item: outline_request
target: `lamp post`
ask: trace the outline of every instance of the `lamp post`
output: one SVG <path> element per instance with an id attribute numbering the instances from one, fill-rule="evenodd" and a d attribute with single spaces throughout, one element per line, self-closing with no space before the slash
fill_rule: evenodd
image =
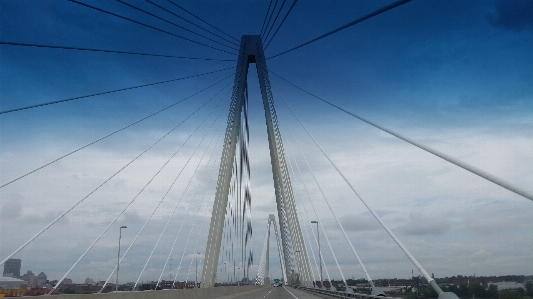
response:
<path id="1" fill-rule="evenodd" d="M 196 265 L 196 272 L 195 285 L 195 289 L 197 286 L 198 273 L 197 269 L 198 271 L 197 266 L 197 258 L 200 253 L 198 253 L 200 252 L 196 253 L 196 263 L 195 261 Z"/>
<path id="2" fill-rule="evenodd" d="M 317 236 L 319 252 L 320 268 L 320 277 L 321 287 L 324 287 L 323 283 L 322 270 L 322 261 L 321 252 L 320 243 L 319 234 L 318 221 L 311 221 L 311 223 L 316 223 L 317 227 Z"/>
<path id="3" fill-rule="evenodd" d="M 226 265 L 226 261 L 224 264 L 224 269 L 225 275 L 226 277 L 227 270 Z M 229 276 L 226 282 L 226 284 L 228 280 L 229 280 Z"/>
<path id="4" fill-rule="evenodd" d="M 119 243 L 118 247 L 117 264 L 117 269 L 116 286 L 116 292 L 118 292 L 119 271 L 120 257 L 120 250 L 121 232 L 122 228 L 127 228 L 127 226 L 121 226 L 119 229 Z"/>

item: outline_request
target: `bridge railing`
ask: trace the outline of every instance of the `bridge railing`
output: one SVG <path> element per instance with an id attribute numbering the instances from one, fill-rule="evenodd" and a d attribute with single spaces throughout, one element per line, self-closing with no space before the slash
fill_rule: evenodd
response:
<path id="1" fill-rule="evenodd" d="M 309 292 L 326 295 L 338 298 L 346 298 L 367 299 L 381 299 L 385 298 L 381 296 L 372 295 L 361 293 L 348 293 L 341 291 L 335 291 L 324 289 L 315 288 L 307 287 L 300 286 L 299 289 Z M 399 299 L 401 298 L 388 297 L 386 298 L 395 299 Z"/>

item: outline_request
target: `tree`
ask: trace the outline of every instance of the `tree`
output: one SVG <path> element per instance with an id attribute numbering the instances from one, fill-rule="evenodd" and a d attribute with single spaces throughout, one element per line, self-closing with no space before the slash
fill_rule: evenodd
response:
<path id="1" fill-rule="evenodd" d="M 499 294 L 498 287 L 497 285 L 490 284 L 487 293 L 487 297 L 490 298 L 499 298 Z"/>
<path id="2" fill-rule="evenodd" d="M 425 288 L 423 293 L 425 298 L 438 298 L 438 294 L 436 293 L 432 287 L 429 287 Z"/>
<path id="3" fill-rule="evenodd" d="M 472 285 L 468 285 L 468 287 L 470 295 L 474 295 L 477 298 L 487 298 L 487 291 L 482 285 L 476 284 L 470 284 Z"/>
<path id="4" fill-rule="evenodd" d="M 526 294 L 533 297 L 533 282 L 530 281 L 525 284 L 526 292 Z"/>
<path id="5" fill-rule="evenodd" d="M 460 285 L 457 291 L 456 295 L 459 297 L 463 298 L 463 297 L 467 298 L 471 298 L 472 296 L 468 287 L 466 284 L 461 284 L 463 285 Z"/>
<path id="6" fill-rule="evenodd" d="M 66 288 L 64 291 L 65 294 L 76 294 L 76 291 L 75 290 L 70 288 Z"/>
<path id="7" fill-rule="evenodd" d="M 522 295 L 517 292 L 516 292 L 509 290 L 502 290 L 500 293 L 500 299 L 522 299 Z"/>

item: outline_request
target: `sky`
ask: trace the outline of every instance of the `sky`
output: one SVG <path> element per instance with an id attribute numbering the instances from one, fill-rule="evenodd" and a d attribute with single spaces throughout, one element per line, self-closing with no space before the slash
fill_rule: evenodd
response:
<path id="1" fill-rule="evenodd" d="M 195 251 L 201 260 L 207 234 L 236 61 L 237 51 L 192 34 L 118 2 L 92 0 L 89 4 L 225 51 L 216 50 L 70 2 L 44 1 L 23 2 L 7 0 L 0 3 L 0 41 L 138 52 L 213 59 L 207 60 L 185 59 L 0 45 L 0 111 L 211 72 L 218 72 L 158 85 L 96 96 L 0 115 L 0 180 L 2 184 L 183 99 L 185 101 L 0 189 L 0 259 L 4 258 L 175 127 L 173 132 L 120 172 L 14 257 L 22 259 L 22 271 L 45 272 L 49 279 L 59 279 L 125 207 L 132 203 L 67 277 L 81 283 L 87 277 L 105 281 L 116 264 L 119 227 L 123 224 L 121 247 L 124 252 L 160 201 L 158 208 L 120 266 L 121 281 L 155 280 L 177 275 L 162 267 L 170 256 L 173 269 L 183 260 L 178 280 L 194 275 Z M 533 55 L 533 5 L 532 1 L 413 1 L 289 53 L 267 60 L 268 69 L 297 85 L 366 118 L 533 192 Z M 284 100 L 360 193 L 430 274 L 440 277 L 459 275 L 533 275 L 533 206 L 532 202 L 366 124 L 309 96 L 271 74 L 271 82 L 304 238 L 315 228 L 309 221 L 320 220 L 346 278 L 364 277 L 306 164 L 306 158 L 336 216 L 343 225 L 372 278 L 409 278 L 414 267 L 334 170 L 285 105 Z M 257 272 L 269 213 L 277 215 L 264 116 L 254 65 L 249 71 L 250 147 L 254 264 L 252 276 Z M 392 2 L 386 1 L 299 1 L 265 52 L 267 58 L 303 43 Z M 235 38 L 261 32 L 269 1 L 183 1 L 179 4 Z M 191 30 L 202 31 L 147 2 L 125 1 Z M 327 244 L 322 241 L 322 252 L 332 279 L 341 279 Z M 276 253 L 271 259 L 271 278 L 282 275 Z M 169 2 L 160 0 L 154 2 L 184 17 L 188 17 Z M 204 31 L 212 40 L 228 43 Z M 317 273 L 313 258 L 309 257 L 316 278 Z"/>

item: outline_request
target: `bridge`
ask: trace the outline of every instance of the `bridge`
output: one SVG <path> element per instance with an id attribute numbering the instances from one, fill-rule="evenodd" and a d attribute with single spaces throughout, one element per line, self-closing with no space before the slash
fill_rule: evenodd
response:
<path id="1" fill-rule="evenodd" d="M 495 89 L 517 88 L 504 104 L 494 101 L 498 126 L 486 125 L 498 133 L 473 135 L 465 121 L 466 138 L 443 125 L 450 117 L 432 121 L 437 112 L 427 107 L 441 103 L 424 100 L 429 116 L 419 117 L 408 110 L 414 123 L 425 122 L 423 131 L 404 130 L 404 126 L 379 116 L 379 105 L 395 107 L 389 99 L 369 105 L 369 98 L 398 97 L 405 106 L 413 105 L 407 96 L 421 97 L 417 85 L 433 86 L 420 77 L 406 83 L 390 74 L 374 75 L 373 70 L 392 68 L 396 60 L 379 57 L 369 63 L 351 56 L 374 56 L 346 48 L 353 32 L 379 24 L 384 31 L 410 23 L 403 16 L 419 16 L 427 11 L 451 19 L 453 15 L 438 5 L 405 1 L 347 5 L 342 9 L 292 1 L 271 1 L 262 8 L 234 3 L 210 3 L 210 9 L 170 1 L 123 1 L 95 3 L 71 0 L 67 4 L 2 2 L 2 65 L 2 168 L 0 187 L 2 202 L 2 241 L 0 266 L 18 259 L 26 269 L 48 273 L 47 295 L 63 293 L 73 279 L 89 281 L 95 292 L 110 292 L 106 297 L 139 297 L 244 298 L 249 297 L 314 298 L 320 296 L 347 298 L 376 298 L 387 294 L 373 281 L 378 277 L 421 276 L 439 299 L 458 297 L 437 284 L 432 273 L 454 275 L 455 271 L 526 271 L 533 266 L 524 248 L 530 248 L 532 211 L 530 133 L 514 129 L 531 126 L 531 92 L 515 86 L 533 86 L 531 76 L 518 76 L 512 84 L 500 78 Z M 301 21 L 311 12 L 327 14 L 328 10 L 337 12 L 327 20 L 327 31 L 309 20 L 303 29 Z M 347 281 L 356 276 L 365 278 L 370 294 L 358 293 Z M 448 85 L 430 96 L 449 96 L 449 103 L 469 92 L 439 94 L 447 88 L 459 88 L 452 75 Z M 469 70 L 468 63 L 451 65 L 475 72 L 484 62 Z M 275 277 L 282 287 L 271 289 Z M 502 106 L 513 112 L 502 116 Z M 515 56 L 527 63 L 529 56 Z M 497 26 L 497 18 L 485 25 Z M 21 272 L 3 275 L 21 277 Z M 406 111 L 399 107 L 392 115 Z"/>

